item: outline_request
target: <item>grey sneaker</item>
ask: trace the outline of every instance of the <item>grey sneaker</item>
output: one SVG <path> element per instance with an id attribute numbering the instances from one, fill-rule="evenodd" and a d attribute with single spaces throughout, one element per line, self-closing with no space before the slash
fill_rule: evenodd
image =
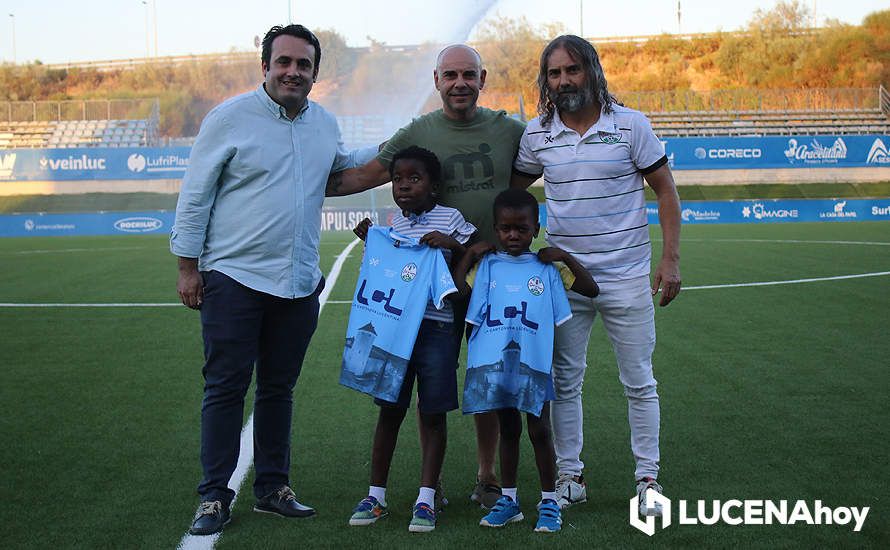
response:
<path id="1" fill-rule="evenodd" d="M 571 474 L 564 473 L 559 475 L 556 485 L 556 491 L 560 508 L 564 509 L 575 504 L 583 503 L 587 501 L 587 491 L 586 484 L 582 474 L 576 477 Z"/>
<path id="2" fill-rule="evenodd" d="M 501 489 L 497 484 L 485 483 L 477 479 L 477 481 L 473 491 L 470 497 L 470 500 L 478 504 L 484 509 L 491 510 L 502 496 Z"/>
<path id="3" fill-rule="evenodd" d="M 662 487 L 657 483 L 655 479 L 649 477 L 645 477 L 637 481 L 636 493 L 639 499 L 639 513 L 643 516 L 648 516 L 661 517 L 663 514 L 663 509 L 661 503 L 655 503 L 650 507 L 647 502 L 646 497 L 646 493 L 648 489 L 652 489 L 659 494 L 663 493 Z"/>
<path id="4" fill-rule="evenodd" d="M 434 505 L 434 509 L 436 513 L 441 513 L 448 504 L 448 500 L 445 496 L 441 476 L 437 482 L 435 490 Z"/>

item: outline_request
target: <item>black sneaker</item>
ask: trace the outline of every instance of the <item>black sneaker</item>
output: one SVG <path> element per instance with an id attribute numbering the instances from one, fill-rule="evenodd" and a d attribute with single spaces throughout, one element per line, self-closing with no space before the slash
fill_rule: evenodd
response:
<path id="1" fill-rule="evenodd" d="M 215 534 L 222 531 L 223 527 L 231 521 L 229 505 L 218 500 L 214 501 L 203 501 L 199 506 L 192 524 L 189 530 L 189 534 L 198 536 Z"/>
<path id="2" fill-rule="evenodd" d="M 285 485 L 280 488 L 257 500 L 254 507 L 254 511 L 258 512 L 271 513 L 284 517 L 309 517 L 315 515 L 316 511 L 312 508 L 299 503 L 290 487 Z"/>

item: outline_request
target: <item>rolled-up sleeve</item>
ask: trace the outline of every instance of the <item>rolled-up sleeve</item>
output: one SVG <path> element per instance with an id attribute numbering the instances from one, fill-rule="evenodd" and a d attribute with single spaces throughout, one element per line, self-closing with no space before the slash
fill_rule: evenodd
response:
<path id="1" fill-rule="evenodd" d="M 199 258 L 203 249 L 211 210 L 216 196 L 219 179 L 226 165 L 234 154 L 234 146 L 228 136 L 229 128 L 224 118 L 217 112 L 211 111 L 204 120 L 190 154 L 189 165 L 183 180 L 177 204 L 175 219 L 170 238 L 170 250 L 175 255 L 188 258 Z"/>

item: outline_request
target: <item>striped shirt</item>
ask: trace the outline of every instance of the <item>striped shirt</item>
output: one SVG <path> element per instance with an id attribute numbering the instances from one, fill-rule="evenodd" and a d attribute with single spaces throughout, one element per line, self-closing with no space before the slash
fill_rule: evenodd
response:
<path id="1" fill-rule="evenodd" d="M 640 112 L 614 104 L 612 113 L 602 112 L 598 121 L 582 136 L 564 125 L 556 112 L 549 126 L 542 126 L 538 117 L 529 123 L 522 138 L 514 169 L 521 174 L 544 179 L 547 218 L 546 241 L 572 254 L 600 282 L 619 281 L 649 275 L 651 248 L 648 228 L 643 175 L 652 172 L 667 162 L 663 145 L 653 132 L 647 118 Z"/>
<path id="2" fill-rule="evenodd" d="M 409 214 L 407 218 L 401 212 L 392 217 L 392 227 L 395 232 L 407 237 L 418 239 L 431 232 L 436 231 L 452 237 L 460 243 L 465 244 L 476 230 L 475 226 L 465 220 L 460 212 L 456 209 L 440 205 L 436 205 L 433 209 L 420 215 Z M 450 301 L 444 300 L 444 306 L 441 310 L 436 308 L 432 301 L 428 303 L 423 318 L 433 320 L 447 322 L 453 322 L 453 311 Z M 447 248 L 442 250 L 446 262 L 450 267 L 452 254 Z"/>

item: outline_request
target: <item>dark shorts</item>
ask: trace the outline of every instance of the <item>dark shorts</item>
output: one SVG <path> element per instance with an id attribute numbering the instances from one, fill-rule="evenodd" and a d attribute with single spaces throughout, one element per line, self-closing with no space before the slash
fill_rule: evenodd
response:
<path id="1" fill-rule="evenodd" d="M 452 323 L 424 319 L 421 324 L 398 398 L 395 403 L 374 399 L 376 405 L 403 408 L 407 409 L 410 405 L 415 376 L 418 382 L 418 407 L 421 413 L 428 414 L 444 413 L 458 408 L 457 369 L 459 348 L 454 345 L 454 331 Z"/>

